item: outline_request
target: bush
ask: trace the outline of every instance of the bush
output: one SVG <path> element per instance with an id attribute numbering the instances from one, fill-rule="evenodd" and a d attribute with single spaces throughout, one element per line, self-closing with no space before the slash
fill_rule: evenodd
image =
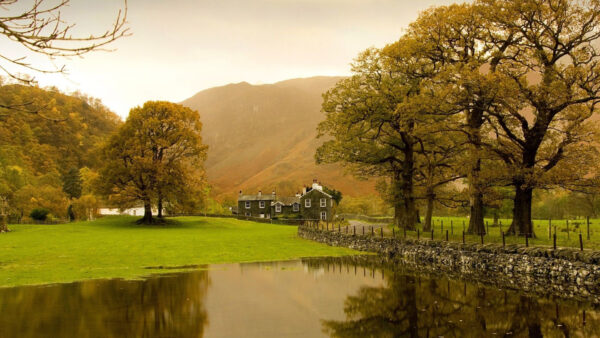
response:
<path id="1" fill-rule="evenodd" d="M 37 208 L 33 210 L 32 210 L 30 214 L 30 217 L 35 220 L 41 221 L 45 221 L 50 211 L 48 209 L 42 208 Z"/>

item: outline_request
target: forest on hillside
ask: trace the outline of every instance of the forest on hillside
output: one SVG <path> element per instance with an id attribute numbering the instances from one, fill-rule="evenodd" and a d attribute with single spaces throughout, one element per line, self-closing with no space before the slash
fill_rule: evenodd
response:
<path id="1" fill-rule="evenodd" d="M 94 193 L 94 181 L 97 177 L 98 157 L 95 153 L 98 147 L 108 135 L 115 131 L 121 122 L 120 118 L 106 107 L 97 99 L 78 93 L 67 95 L 60 92 L 55 88 L 45 88 L 16 84 L 7 84 L 0 87 L 0 101 L 5 108 L 0 111 L 0 194 L 6 198 L 7 212 L 13 222 L 28 216 L 35 209 L 47 209 L 53 217 L 65 218 L 68 207 L 73 202 L 81 218 L 86 218 L 90 209 L 96 209 L 100 200 Z M 74 168 L 80 175 L 81 192 L 75 199 L 64 191 L 65 179 Z"/>

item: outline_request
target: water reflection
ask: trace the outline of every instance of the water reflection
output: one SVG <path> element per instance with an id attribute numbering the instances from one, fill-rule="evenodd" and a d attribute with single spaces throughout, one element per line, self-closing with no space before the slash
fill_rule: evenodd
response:
<path id="1" fill-rule="evenodd" d="M 399 266 L 379 266 L 386 275 L 384 287 L 363 287 L 356 293 L 347 297 L 344 303 L 344 311 L 347 317 L 343 320 L 322 320 L 324 332 L 333 337 L 477 337 L 500 336 L 523 337 L 595 337 L 600 335 L 600 319 L 598 306 L 583 302 L 523 294 L 513 290 L 501 290 L 494 287 L 462 282 L 441 277 L 423 276 Z"/>
<path id="2" fill-rule="evenodd" d="M 483 337 L 494 336 L 529 337 L 595 337 L 600 333 L 600 311 L 597 305 L 579 301 L 526 295 L 519 292 L 437 276 L 416 273 L 408 267 L 387 265 L 370 258 L 344 258 L 308 259 L 300 261 L 212 266 L 208 269 L 169 275 L 163 275 L 136 281 L 102 280 L 38 287 L 23 287 L 0 289 L 0 337 L 282 337 L 305 337 L 322 336 L 345 337 Z"/>
<path id="3" fill-rule="evenodd" d="M 207 320 L 207 313 L 204 307 L 204 299 L 209 286 L 208 271 L 195 271 L 188 273 L 136 281 L 110 280 L 87 281 L 69 284 L 52 285 L 45 287 L 25 287 L 0 289 L 0 337 L 170 337 L 202 337 Z"/>

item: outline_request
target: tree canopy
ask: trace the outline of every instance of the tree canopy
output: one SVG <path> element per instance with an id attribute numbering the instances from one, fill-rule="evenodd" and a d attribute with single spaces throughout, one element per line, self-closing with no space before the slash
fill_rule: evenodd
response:
<path id="1" fill-rule="evenodd" d="M 102 157 L 105 164 L 100 173 L 103 191 L 114 204 L 123 205 L 140 202 L 144 205 L 145 213 L 141 222 L 147 224 L 155 222 L 152 216 L 152 206 L 157 207 L 160 213 L 164 202 L 175 204 L 186 204 L 199 195 L 203 184 L 203 162 L 205 158 L 207 147 L 202 144 L 201 132 L 202 126 L 198 112 L 177 104 L 161 101 L 150 101 L 139 107 L 133 108 L 126 121 L 105 145 L 102 151 Z"/>
<path id="2" fill-rule="evenodd" d="M 415 221 L 415 199 L 426 198 L 429 218 L 436 195 L 432 188 L 442 188 L 460 179 L 465 179 L 470 210 L 469 233 L 484 233 L 483 219 L 486 203 L 499 187 L 511 186 L 513 194 L 513 221 L 508 233 L 534 236 L 531 219 L 533 191 L 537 188 L 560 188 L 581 190 L 595 184 L 591 178 L 597 165 L 597 128 L 592 118 L 596 114 L 600 88 L 600 55 L 596 48 L 600 34 L 600 1 L 480 0 L 469 4 L 436 7 L 422 13 L 399 40 L 381 49 L 369 49 L 359 55 L 352 67 L 353 76 L 340 82 L 324 96 L 323 109 L 327 117 L 319 126 L 320 135 L 330 137 L 316 152 L 317 162 L 343 162 L 349 164 L 356 175 L 382 177 L 390 181 L 388 194 L 395 207 L 397 223 L 410 229 Z"/>

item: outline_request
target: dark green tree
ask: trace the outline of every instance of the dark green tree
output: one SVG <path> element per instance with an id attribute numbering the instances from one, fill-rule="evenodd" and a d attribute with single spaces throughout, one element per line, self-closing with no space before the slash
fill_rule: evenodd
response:
<path id="1" fill-rule="evenodd" d="M 342 192 L 335 189 L 324 186 L 323 189 L 327 194 L 331 195 L 333 200 L 335 201 L 336 205 L 339 205 L 343 197 Z"/>
<path id="2" fill-rule="evenodd" d="M 81 197 L 82 191 L 82 179 L 79 170 L 76 168 L 72 168 L 62 177 L 63 183 L 63 190 L 67 195 L 71 199 L 77 199 Z"/>

